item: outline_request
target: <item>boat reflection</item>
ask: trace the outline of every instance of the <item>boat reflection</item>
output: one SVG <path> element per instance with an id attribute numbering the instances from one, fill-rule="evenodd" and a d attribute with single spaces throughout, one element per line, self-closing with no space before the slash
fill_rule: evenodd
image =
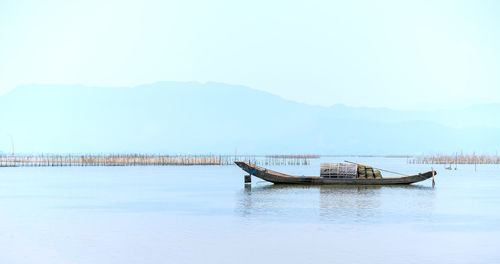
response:
<path id="1" fill-rule="evenodd" d="M 434 206 L 434 190 L 430 187 L 415 185 L 371 186 L 336 185 L 291 185 L 273 184 L 255 185 L 246 185 L 240 194 L 238 209 L 242 217 L 273 217 L 278 218 L 289 217 L 294 219 L 318 217 L 323 220 L 334 221 L 365 222 L 371 219 L 380 219 L 404 213 L 408 210 L 412 210 L 411 214 L 431 214 Z"/>

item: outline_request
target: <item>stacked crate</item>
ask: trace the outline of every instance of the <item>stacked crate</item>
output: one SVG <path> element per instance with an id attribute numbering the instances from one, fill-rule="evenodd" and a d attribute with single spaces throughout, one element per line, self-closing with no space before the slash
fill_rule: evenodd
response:
<path id="1" fill-rule="evenodd" d="M 358 178 L 365 179 L 381 179 L 382 177 L 381 172 L 378 170 L 376 170 L 369 166 L 364 166 L 360 165 L 356 168 L 358 168 Z"/>
<path id="2" fill-rule="evenodd" d="M 335 163 L 321 163 L 320 166 L 320 176 L 324 178 L 356 178 L 358 174 L 357 164 Z"/>

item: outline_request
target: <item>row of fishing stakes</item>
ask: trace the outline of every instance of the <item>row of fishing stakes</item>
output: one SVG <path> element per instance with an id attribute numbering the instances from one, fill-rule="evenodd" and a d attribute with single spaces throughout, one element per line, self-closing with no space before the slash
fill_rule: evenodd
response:
<path id="1" fill-rule="evenodd" d="M 473 154 L 471 155 L 457 154 L 455 155 L 437 155 L 421 156 L 413 157 L 412 159 L 408 159 L 408 163 L 413 164 L 473 164 L 500 164 L 500 157 L 497 155 L 479 155 Z"/>
<path id="2" fill-rule="evenodd" d="M 468 155 L 460 154 L 456 153 L 455 155 L 438 155 L 420 156 L 408 159 L 408 163 L 413 164 L 437 164 L 450 165 L 445 168 L 449 170 L 456 169 L 458 164 L 474 164 L 475 172 L 477 169 L 477 164 L 500 164 L 500 158 L 497 153 L 494 155 L 476 155 L 474 152 L 472 155 Z"/>
<path id="3" fill-rule="evenodd" d="M 259 165 L 310 165 L 309 159 L 316 158 L 320 156 L 306 155 L 279 155 L 267 156 L 245 155 L 236 156 L 230 155 L 162 155 L 130 154 L 92 155 L 75 155 L 69 154 L 67 155 L 33 155 L 11 156 L 0 156 L 0 167 L 16 167 L 27 166 L 31 167 L 60 166 L 153 166 L 176 165 L 234 165 L 234 162 L 243 160 Z"/>

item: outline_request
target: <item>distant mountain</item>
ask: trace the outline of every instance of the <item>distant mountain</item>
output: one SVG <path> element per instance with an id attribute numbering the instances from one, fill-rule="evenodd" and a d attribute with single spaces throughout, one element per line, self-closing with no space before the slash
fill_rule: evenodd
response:
<path id="1" fill-rule="evenodd" d="M 14 138 L 16 152 L 33 153 L 83 153 L 87 152 L 108 153 L 126 152 L 163 153 L 234 153 L 235 148 L 241 153 L 383 154 L 408 154 L 462 151 L 467 152 L 493 152 L 500 147 L 500 105 L 482 105 L 462 109 L 434 111 L 399 111 L 381 108 L 365 108 L 336 105 L 329 107 L 313 106 L 286 100 L 278 96 L 246 87 L 216 83 L 189 83 L 163 82 L 131 88 L 98 88 L 75 85 L 32 85 L 19 87 L 0 97 L 0 151 L 10 153 L 10 135 Z"/>

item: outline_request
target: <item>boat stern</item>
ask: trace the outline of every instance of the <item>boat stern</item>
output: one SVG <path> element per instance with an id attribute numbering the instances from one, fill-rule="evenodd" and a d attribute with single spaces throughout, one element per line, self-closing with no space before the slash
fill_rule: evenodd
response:
<path id="1" fill-rule="evenodd" d="M 235 161 L 235 164 L 243 170 L 250 174 L 251 175 L 256 175 L 258 171 L 257 170 L 257 169 L 252 166 L 247 162 L 243 161 Z"/>
<path id="2" fill-rule="evenodd" d="M 246 162 L 238 161 L 233 162 L 239 167 L 243 169 L 246 164 L 244 163 Z"/>

